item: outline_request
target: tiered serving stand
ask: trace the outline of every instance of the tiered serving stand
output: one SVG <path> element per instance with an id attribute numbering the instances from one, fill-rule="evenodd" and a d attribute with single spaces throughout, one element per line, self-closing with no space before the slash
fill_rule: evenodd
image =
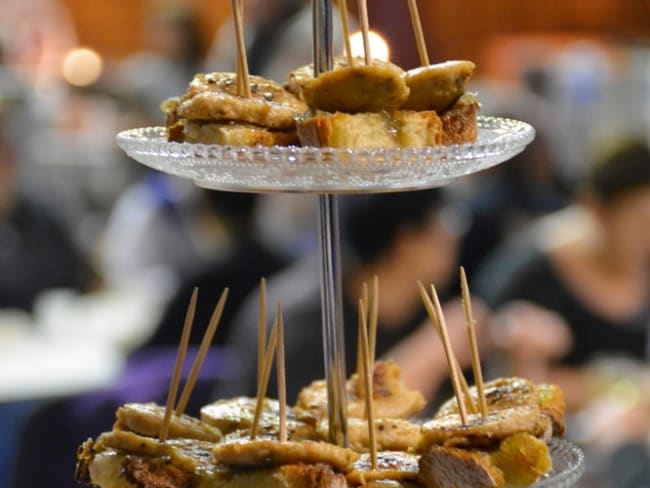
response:
<path id="1" fill-rule="evenodd" d="M 191 179 L 199 186 L 214 190 L 249 192 L 292 192 L 317 194 L 319 199 L 323 347 L 328 393 L 330 435 L 332 442 L 342 445 L 347 443 L 346 430 L 345 365 L 337 195 L 347 193 L 394 192 L 433 188 L 508 160 L 522 151 L 534 139 L 535 131 L 529 124 L 515 120 L 478 116 L 478 140 L 472 144 L 418 148 L 384 149 L 346 149 L 303 147 L 272 147 L 226 146 L 167 142 L 165 127 L 154 127 L 128 130 L 117 134 L 117 143 L 130 157 L 145 165 L 168 174 Z M 578 480 L 584 469 L 583 455 L 579 448 L 566 441 L 552 441 L 551 452 L 554 463 L 553 471 L 535 486 L 569 487 Z M 318 73 L 332 68 L 331 34 L 332 14 L 332 0 L 313 0 L 314 24 L 314 64 Z"/>

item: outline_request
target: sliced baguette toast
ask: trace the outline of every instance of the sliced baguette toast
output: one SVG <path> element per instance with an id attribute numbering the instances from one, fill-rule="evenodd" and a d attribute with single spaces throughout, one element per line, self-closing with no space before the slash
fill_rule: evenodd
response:
<path id="1" fill-rule="evenodd" d="M 298 135 L 303 146 L 366 148 L 387 148 L 432 146 L 440 144 L 443 138 L 442 123 L 439 116 L 433 111 L 397 111 L 390 114 L 386 112 L 350 114 L 338 112 L 333 114 L 322 114 L 311 117 L 298 122 Z"/>
<path id="2" fill-rule="evenodd" d="M 231 122 L 220 123 L 216 122 L 200 122 L 189 120 L 182 120 L 168 127 L 168 140 L 178 142 L 184 142 L 226 145 L 244 145 L 251 146 L 260 145 L 265 146 L 284 145 L 282 146 L 297 144 L 298 140 L 295 130 L 283 131 L 275 131 L 249 124 L 239 124 Z"/>

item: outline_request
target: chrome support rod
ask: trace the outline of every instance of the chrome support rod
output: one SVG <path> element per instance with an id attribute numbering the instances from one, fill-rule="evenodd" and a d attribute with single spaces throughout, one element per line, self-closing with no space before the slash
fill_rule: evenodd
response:
<path id="1" fill-rule="evenodd" d="M 347 446 L 347 411 L 345 389 L 345 356 L 344 329 L 342 307 L 342 286 L 340 256 L 340 245 L 338 231 L 338 208 L 336 195 L 319 195 L 320 212 L 321 280 L 324 364 L 326 376 L 328 397 L 329 431 L 331 442 L 341 446 Z"/>
<path id="2" fill-rule="evenodd" d="M 327 383 L 329 432 L 331 442 L 341 446 L 347 446 L 347 411 L 345 391 L 345 378 L 346 374 L 344 332 L 342 305 L 342 288 L 338 212 L 337 196 L 330 194 L 319 195 L 320 219 L 319 229 L 321 260 L 321 292 L 324 365 Z M 313 14 L 313 50 L 315 76 L 332 68 L 332 0 L 312 0 Z"/>

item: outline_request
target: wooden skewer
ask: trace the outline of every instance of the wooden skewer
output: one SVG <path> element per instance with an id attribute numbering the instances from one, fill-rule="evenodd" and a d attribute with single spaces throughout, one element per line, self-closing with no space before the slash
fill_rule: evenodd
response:
<path id="1" fill-rule="evenodd" d="M 440 325 L 441 335 L 443 338 L 443 344 L 446 350 L 449 365 L 452 372 L 452 377 L 459 407 L 460 414 L 463 425 L 467 425 L 467 411 L 464 399 L 459 390 L 460 382 L 459 378 L 460 370 L 450 342 L 447 330 L 446 323 L 439 299 L 435 288 L 433 284 L 431 284 L 431 293 L 433 300 L 438 321 Z"/>
<path id="2" fill-rule="evenodd" d="M 241 62 L 241 58 L 239 50 L 239 46 L 236 41 L 236 48 L 237 50 L 235 60 L 236 75 L 235 80 L 237 89 L 236 93 L 240 96 L 244 93 L 243 80 L 243 75 Z M 231 5 L 233 24 L 236 28 L 237 24 L 237 20 L 235 0 L 230 0 L 232 1 Z"/>
<path id="3" fill-rule="evenodd" d="M 451 380 L 454 391 L 457 401 L 463 425 L 467 425 L 467 414 L 465 402 L 462 394 L 458 372 L 455 362 L 455 357 L 452 350 L 442 312 L 437 295 L 432 285 L 434 302 L 432 302 L 421 282 L 417 282 L 423 302 L 429 316 L 432 322 L 439 325 L 439 333 L 442 340 Z"/>
<path id="4" fill-rule="evenodd" d="M 430 66 L 429 58 L 420 18 L 419 11 L 417 5 L 417 0 L 408 0 L 409 9 L 418 50 L 421 66 Z"/>
<path id="5" fill-rule="evenodd" d="M 357 3 L 363 41 L 364 49 L 365 64 L 369 66 L 372 62 L 372 58 L 370 49 L 369 34 L 369 24 L 368 19 L 367 4 L 366 0 L 357 0 Z"/>
<path id="6" fill-rule="evenodd" d="M 466 406 L 469 413 L 478 413 L 478 410 L 474 403 L 469 387 L 456 357 L 454 355 L 454 363 L 460 382 L 461 389 L 465 398 Z M 424 303 L 426 309 L 428 313 L 429 317 L 437 331 L 438 335 L 442 338 L 441 328 L 434 309 L 434 305 L 421 282 L 418 282 L 418 286 L 420 290 L 420 294 Z"/>
<path id="7" fill-rule="evenodd" d="M 344 41 L 345 50 L 349 66 L 352 67 L 354 63 L 350 38 L 349 21 L 348 17 L 347 2 L 346 0 L 339 0 L 339 11 L 343 37 Z"/>
<path id="8" fill-rule="evenodd" d="M 285 356 L 284 339 L 284 327 L 280 303 L 277 303 L 276 315 L 278 317 L 278 336 L 276 358 L 276 364 L 278 391 L 279 411 L 280 420 L 279 427 L 279 442 L 287 442 L 286 386 Z"/>
<path id="9" fill-rule="evenodd" d="M 359 391 L 363 390 L 362 389 L 363 381 L 363 355 L 361 339 L 361 335 L 358 333 L 357 342 L 357 363 L 356 365 L 357 379 L 359 383 Z M 368 295 L 368 287 L 366 282 L 363 282 L 362 289 L 361 300 L 363 304 L 367 317 L 368 314 L 368 304 L 369 300 Z"/>
<path id="10" fill-rule="evenodd" d="M 248 65 L 246 51 L 243 28 L 243 17 L 241 0 L 231 0 L 237 43 L 237 58 L 239 62 L 238 81 L 238 95 L 249 98 L 251 96 Z M 241 76 L 241 83 L 239 80 Z"/>
<path id="11" fill-rule="evenodd" d="M 276 316 L 270 336 L 265 356 L 262 376 L 257 393 L 256 407 L 251 430 L 250 440 L 254 440 L 257 434 L 258 429 L 267 389 L 274 356 L 278 340 L 279 317 Z"/>
<path id="12" fill-rule="evenodd" d="M 365 307 L 362 300 L 359 300 L 359 333 L 361 337 L 363 361 L 363 372 L 365 387 L 366 416 L 368 421 L 368 426 L 370 446 L 371 462 L 372 469 L 377 469 L 377 444 L 375 426 L 374 404 L 373 391 L 373 370 L 369 360 L 370 359 L 367 329 L 367 321 Z"/>
<path id="13" fill-rule="evenodd" d="M 211 318 L 203 338 L 189 376 L 182 392 L 181 397 L 175 409 L 175 415 L 179 416 L 184 412 L 197 379 L 198 375 L 219 323 L 225 304 L 228 295 L 229 289 L 225 288 L 222 293 Z"/>
<path id="14" fill-rule="evenodd" d="M 488 413 L 487 403 L 484 390 L 482 371 L 479 354 L 473 317 L 472 313 L 471 298 L 464 268 L 462 265 L 460 269 L 461 287 L 464 307 L 466 319 L 467 331 L 471 349 L 472 362 L 473 372 L 479 399 L 479 407 L 481 416 L 485 418 Z"/>
<path id="15" fill-rule="evenodd" d="M 164 416 L 159 435 L 159 440 L 164 443 L 168 436 L 170 421 L 179 386 L 182 368 L 188 346 L 190 335 L 195 314 L 198 294 L 198 288 L 195 287 L 191 296 L 190 303 L 187 310 L 178 350 L 175 364 L 171 381 L 170 389 L 168 393 Z"/>
<path id="16" fill-rule="evenodd" d="M 370 297 L 369 308 L 369 340 L 370 364 L 374 367 L 376 356 L 376 345 L 378 321 L 378 305 L 379 301 L 378 292 L 379 294 L 378 276 L 374 275 Z"/>
<path id="17" fill-rule="evenodd" d="M 259 390 L 259 385 L 262 375 L 264 363 L 264 358 L 266 346 L 266 281 L 264 277 L 260 281 L 260 295 L 259 310 L 258 333 L 258 343 L 257 366 L 257 386 Z"/>

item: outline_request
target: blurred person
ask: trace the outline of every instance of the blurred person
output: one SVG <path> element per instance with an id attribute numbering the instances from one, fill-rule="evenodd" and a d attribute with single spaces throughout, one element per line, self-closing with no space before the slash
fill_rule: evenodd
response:
<path id="1" fill-rule="evenodd" d="M 547 138 L 538 130 L 535 138 L 525 150 L 511 159 L 487 171 L 476 174 L 469 183 L 470 187 L 468 194 L 461 197 L 468 213 L 469 229 L 465 236 L 461 245 L 461 260 L 469 277 L 473 278 L 485 260 L 502 242 L 537 218 L 559 210 L 567 206 L 569 202 L 569 195 L 565 185 L 558 177 L 556 164 L 551 155 Z"/>
<path id="2" fill-rule="evenodd" d="M 260 195 L 251 193 L 236 193 L 205 190 L 205 197 L 223 229 L 225 237 L 219 257 L 199 265 L 183 280 L 167 306 L 159 324 L 143 348 L 158 346 L 175 346 L 179 339 L 179 331 L 182 326 L 193 289 L 197 287 L 199 291 L 194 321 L 199 327 L 194 327 L 190 339 L 190 344 L 200 344 L 202 337 L 203 329 L 208 323 L 218 300 L 224 288 L 229 287 L 229 295 L 219 325 L 219 331 L 214 340 L 215 345 L 227 343 L 231 329 L 231 323 L 242 302 L 258 284 L 260 277 L 274 274 L 287 264 L 286 260 L 265 243 L 256 233 L 255 217 Z"/>
<path id="3" fill-rule="evenodd" d="M 47 98 L 52 96 L 52 90 L 61 83 L 60 75 L 61 63 L 67 51 L 78 44 L 73 20 L 65 3 L 58 0 L 28 0 L 24 1 L 0 1 L 0 44 L 4 45 L 4 63 L 26 83 L 42 92 L 43 97 L 40 102 L 47 105 Z"/>
<path id="4" fill-rule="evenodd" d="M 593 166 L 570 208 L 545 219 L 532 229 L 528 252 L 518 254 L 516 267 L 508 267 L 508 257 L 501 261 L 506 267 L 493 267 L 492 271 L 508 274 L 490 301 L 498 308 L 494 330 L 495 342 L 504 350 L 508 365 L 515 374 L 559 384 L 565 392 L 568 406 L 573 409 L 593 407 L 596 400 L 591 366 L 596 358 L 623 356 L 647 365 L 649 352 L 650 309 L 650 151 L 645 143 L 633 141 L 622 145 Z M 618 440 L 643 437 L 648 433 L 650 417 L 637 411 L 615 418 L 613 411 L 599 430 L 595 420 L 591 424 L 593 436 Z M 648 408 L 638 403 L 635 408 Z"/>
<path id="5" fill-rule="evenodd" d="M 9 133 L 11 118 L 7 108 L 0 113 L 0 308 L 16 308 L 31 311 L 36 299 L 43 291 L 53 288 L 68 288 L 83 292 L 96 288 L 100 283 L 99 277 L 87 257 L 81 252 L 68 231 L 58 220 L 51 210 L 21 192 L 17 184 L 17 178 L 19 169 L 15 151 L 15 141 Z"/>
<path id="6" fill-rule="evenodd" d="M 87 293 L 101 285 L 101 281 L 89 259 L 77 245 L 70 232 L 59 220 L 53 209 L 27 195 L 18 182 L 20 163 L 17 156 L 17 143 L 24 136 L 16 124 L 18 110 L 14 105 L 0 99 L 0 312 L 15 309 L 33 312 L 36 301 L 43 293 L 53 289 L 65 288 Z M 33 407 L 35 402 L 27 401 L 0 402 L 0 429 L 3 434 L 0 440 L 0 486 L 7 486 L 14 457 L 15 442 L 19 435 L 23 420 Z M 20 135 L 13 133 L 19 130 Z"/>
<path id="7" fill-rule="evenodd" d="M 192 270 L 197 265 L 204 262 L 219 251 L 223 233 L 219 227 L 212 225 L 212 215 L 201 193 L 197 191 L 192 182 L 153 171 L 147 171 L 139 181 L 126 188 L 118 198 L 110 212 L 102 237 L 102 265 L 109 287 L 120 288 L 143 284 L 166 298 Z"/>
<path id="8" fill-rule="evenodd" d="M 161 125 L 165 118 L 160 109 L 160 103 L 167 98 L 183 94 L 194 75 L 200 70 L 201 58 L 200 41 L 197 22 L 190 7 L 177 3 L 148 1 L 143 32 L 144 49 L 131 55 L 119 63 L 108 77 L 109 87 L 115 94 L 145 107 L 151 123 Z"/>
<path id="9" fill-rule="evenodd" d="M 342 200 L 343 277 L 343 312 L 345 324 L 346 365 L 348 374 L 354 370 L 357 338 L 357 303 L 364 281 L 370 285 L 376 274 L 379 280 L 377 357 L 394 358 L 402 370 L 402 376 L 410 387 L 419 389 L 429 399 L 434 398 L 447 377 L 446 366 L 441 344 L 432 325 L 427 320 L 415 281 L 433 282 L 442 290 L 455 270 L 459 237 L 450 217 L 450 211 L 438 189 L 385 195 L 353 195 Z M 293 401 L 302 387 L 324 376 L 322 353 L 321 322 L 321 293 L 317 261 L 311 256 L 298 262 L 282 273 L 269 279 L 267 298 L 267 318 L 273 317 L 277 301 L 281 302 L 286 331 L 287 395 Z M 234 327 L 229 345 L 242 362 L 231 383 L 221 385 L 218 392 L 220 397 L 242 394 L 254 395 L 256 387 L 255 369 L 258 297 L 255 293 L 243 307 Z M 469 360 L 462 308 L 456 300 L 444 307 L 460 364 L 467 365 Z M 271 381 L 269 396 L 275 396 L 275 387 Z M 476 316 L 481 318 L 480 307 L 477 303 Z"/>

